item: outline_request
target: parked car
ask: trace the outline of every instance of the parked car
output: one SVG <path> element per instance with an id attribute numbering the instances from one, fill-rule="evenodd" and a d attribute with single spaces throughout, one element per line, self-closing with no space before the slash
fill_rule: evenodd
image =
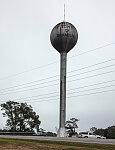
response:
<path id="1" fill-rule="evenodd" d="M 94 134 L 95 133 L 87 132 L 80 132 L 78 135 L 79 138 L 93 138 L 102 139 L 106 139 L 106 137 Z"/>

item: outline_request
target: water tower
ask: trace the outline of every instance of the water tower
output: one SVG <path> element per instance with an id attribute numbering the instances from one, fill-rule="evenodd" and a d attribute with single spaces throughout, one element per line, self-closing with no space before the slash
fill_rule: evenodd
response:
<path id="1" fill-rule="evenodd" d="M 71 23 L 65 21 L 58 24 L 53 28 L 51 32 L 50 39 L 52 45 L 60 54 L 60 119 L 59 124 L 58 137 L 65 137 L 67 136 L 65 128 L 66 114 L 66 71 L 67 57 L 67 53 L 76 45 L 78 38 L 78 33 L 76 29 Z"/>

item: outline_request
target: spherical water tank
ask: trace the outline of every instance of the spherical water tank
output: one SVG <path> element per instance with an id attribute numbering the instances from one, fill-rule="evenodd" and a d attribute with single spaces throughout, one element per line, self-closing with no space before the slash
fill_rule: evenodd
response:
<path id="1" fill-rule="evenodd" d="M 58 24 L 52 29 L 50 36 L 50 40 L 53 47 L 60 53 L 64 52 L 68 53 L 75 45 L 77 43 L 78 37 L 78 33 L 76 29 L 71 23 L 66 22 L 62 22 Z"/>

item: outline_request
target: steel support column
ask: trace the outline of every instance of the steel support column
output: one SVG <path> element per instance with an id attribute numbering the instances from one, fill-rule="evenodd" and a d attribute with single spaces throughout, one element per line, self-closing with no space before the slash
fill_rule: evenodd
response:
<path id="1" fill-rule="evenodd" d="M 67 136 L 65 128 L 66 114 L 66 70 L 67 58 L 67 54 L 66 52 L 62 52 L 61 54 L 60 52 L 60 120 L 59 124 L 58 137 L 65 137 Z"/>

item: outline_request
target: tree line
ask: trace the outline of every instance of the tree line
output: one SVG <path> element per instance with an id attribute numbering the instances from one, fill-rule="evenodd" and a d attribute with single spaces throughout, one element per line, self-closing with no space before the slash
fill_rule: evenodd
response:
<path id="1" fill-rule="evenodd" d="M 93 127 L 90 129 L 90 131 L 98 135 L 100 135 L 106 137 L 108 139 L 115 139 L 115 126 L 110 126 L 105 129 Z"/>
<path id="2" fill-rule="evenodd" d="M 3 110 L 3 117 L 7 117 L 6 124 L 7 129 L 0 131 L 15 132 L 34 132 L 35 128 L 36 130 L 36 132 L 41 132 L 45 134 L 43 135 L 52 136 L 56 136 L 56 134 L 51 132 L 46 132 L 42 131 L 39 127 L 41 123 L 41 121 L 39 119 L 39 115 L 36 114 L 36 112 L 34 112 L 31 105 L 27 105 L 27 103 L 22 103 L 11 101 L 7 101 L 7 102 L 0 105 L 1 106 L 1 110 Z M 66 121 L 65 127 L 67 132 L 70 137 L 77 134 L 76 129 L 78 128 L 77 123 L 80 120 L 75 118 L 70 118 L 70 120 Z"/>
<path id="3" fill-rule="evenodd" d="M 0 131 L 17 132 L 34 132 L 35 129 L 37 133 L 38 132 L 42 130 L 39 129 L 39 127 L 41 123 L 40 118 L 39 120 L 39 115 L 36 114 L 36 112 L 34 112 L 32 106 L 27 104 L 28 103 L 22 103 L 11 101 L 7 101 L 7 102 L 0 105 L 1 106 L 1 110 L 3 110 L 3 117 L 7 117 L 6 124 L 7 130 L 2 130 Z M 90 130 L 91 132 L 96 134 L 99 135 L 103 136 L 109 139 L 115 139 L 115 126 L 111 126 L 105 129 L 93 127 Z M 70 118 L 70 120 L 66 121 L 65 127 L 67 132 L 70 137 L 72 136 L 76 136 L 79 134 L 76 131 L 76 130 L 78 127 L 77 122 L 78 124 L 79 119 L 75 118 Z M 55 136 L 57 135 L 51 132 L 47 132 L 48 136 L 50 135 L 50 136 L 54 135 Z"/>

